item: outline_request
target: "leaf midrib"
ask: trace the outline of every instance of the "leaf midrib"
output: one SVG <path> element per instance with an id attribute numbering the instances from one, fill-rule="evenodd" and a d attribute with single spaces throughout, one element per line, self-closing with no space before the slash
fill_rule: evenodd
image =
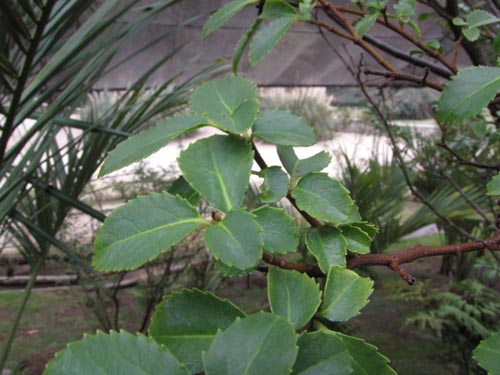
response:
<path id="1" fill-rule="evenodd" d="M 452 112 L 454 111 L 460 107 L 472 97 L 476 95 L 480 91 L 484 90 L 495 84 L 499 84 L 500 82 L 500 75 L 499 77 L 490 81 L 489 80 L 487 84 L 479 86 L 480 87 L 473 91 L 468 95 L 464 97 L 456 103 L 456 105 L 448 112 Z"/>
<path id="2" fill-rule="evenodd" d="M 353 285 L 357 283 L 358 279 L 354 278 L 349 282 L 349 283 L 345 285 L 340 294 L 338 294 L 336 298 L 324 309 L 322 310 L 326 312 L 328 310 L 332 309 L 333 305 L 334 305 L 346 294 L 348 290 L 351 290 Z"/>
<path id="3" fill-rule="evenodd" d="M 211 159 L 215 174 L 220 185 L 226 208 L 227 211 L 231 211 L 233 208 L 232 202 L 224 180 L 222 174 L 219 169 L 212 146 L 212 142 L 209 142 L 208 145 Z"/>
<path id="4" fill-rule="evenodd" d="M 337 216 L 341 216 L 342 218 L 337 220 L 340 223 L 344 223 L 347 218 L 348 220 L 349 216 L 335 207 L 330 201 L 326 199 L 321 195 L 314 192 L 310 190 L 306 190 L 300 187 L 298 187 L 294 190 L 300 192 L 301 190 L 304 194 L 308 194 L 314 197 L 314 198 L 318 198 L 321 202 L 325 202 L 326 207 L 331 207 L 334 212 Z M 297 202 L 300 206 L 300 199 L 298 199 Z"/>
<path id="5" fill-rule="evenodd" d="M 194 217 L 196 218 L 186 219 L 180 220 L 163 225 L 159 226 L 139 232 L 133 235 L 114 242 L 108 247 L 110 248 L 115 247 L 121 244 L 131 240 L 152 234 L 159 231 L 181 225 L 193 223 L 203 224 L 208 221 L 199 217 Z"/>
<path id="6" fill-rule="evenodd" d="M 253 354 L 249 360 L 242 374 L 243 375 L 248 375 L 248 372 L 252 366 L 254 362 L 260 353 L 260 349 L 273 328 L 278 322 L 279 321 L 275 320 L 262 338 L 260 342 L 259 347 L 254 350 Z"/>

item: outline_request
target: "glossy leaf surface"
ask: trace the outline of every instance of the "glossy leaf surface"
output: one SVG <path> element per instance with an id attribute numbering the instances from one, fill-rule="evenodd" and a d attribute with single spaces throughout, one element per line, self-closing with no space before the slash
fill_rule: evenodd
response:
<path id="1" fill-rule="evenodd" d="M 500 67 L 483 67 L 471 67 L 462 70 L 448 82 L 438 102 L 437 112 L 438 118 L 441 122 L 450 124 L 457 123 L 478 114 L 495 96 L 500 90 Z"/>
<path id="2" fill-rule="evenodd" d="M 312 172 L 318 172 L 324 169 L 330 164 L 331 158 L 328 152 L 322 151 L 306 159 L 298 159 L 292 147 L 286 146 L 277 146 L 278 155 L 284 167 L 293 178 L 300 177 Z"/>
<path id="3" fill-rule="evenodd" d="M 148 196 L 142 196 L 130 201 L 113 212 L 105 221 L 103 226 L 97 234 L 94 244 L 94 255 L 93 264 L 96 269 L 103 271 L 131 270 L 139 267 L 166 251 L 189 234 L 207 221 L 201 218 L 197 210 L 185 200 L 167 193 L 156 193 Z"/>
<path id="4" fill-rule="evenodd" d="M 250 46 L 249 55 L 249 59 L 250 65 L 255 66 L 261 62 L 271 51 L 274 48 L 296 20 L 296 16 L 285 16 L 277 19 L 266 25 L 259 28 L 255 34 Z"/>
<path id="5" fill-rule="evenodd" d="M 125 331 L 117 332 L 111 331 L 109 335 L 98 331 L 95 336 L 85 335 L 82 340 L 69 344 L 67 348 L 56 354 L 55 358 L 49 362 L 43 374 L 48 375 L 85 375 L 92 374 L 121 375 L 125 374 L 130 375 L 185 375 L 189 374 L 185 366 L 180 363 L 166 348 L 160 346 L 153 340 L 141 335 L 135 336 Z"/>
<path id="6" fill-rule="evenodd" d="M 274 110 L 262 113 L 257 119 L 253 126 L 253 135 L 267 142 L 278 145 L 297 146 L 309 146 L 314 144 L 316 140 L 315 134 L 311 127 L 304 122 L 301 118 L 287 111 L 279 110 Z"/>
<path id="7" fill-rule="evenodd" d="M 372 13 L 364 15 L 359 21 L 356 25 L 356 31 L 361 38 L 364 34 L 368 33 L 375 23 L 379 14 L 378 12 L 374 12 L 376 13 Z"/>
<path id="8" fill-rule="evenodd" d="M 279 167 L 273 166 L 264 169 L 260 171 L 259 176 L 264 178 L 264 182 L 260 187 L 261 192 L 259 197 L 263 203 L 275 203 L 277 202 L 286 195 L 288 191 L 289 181 L 288 175 Z"/>
<path id="9" fill-rule="evenodd" d="M 222 221 L 206 229 L 204 235 L 205 245 L 215 258 L 225 263 L 226 265 L 244 270 L 256 266 L 261 259 L 263 250 L 262 240 L 260 234 L 260 228 L 252 214 L 242 210 L 229 212 Z"/>
<path id="10" fill-rule="evenodd" d="M 253 152 L 248 144 L 231 136 L 215 135 L 211 137 L 199 140 L 182 152 L 178 160 L 180 168 L 185 178 L 195 190 L 199 192 L 209 203 L 223 211 L 227 212 L 240 206 L 247 188 L 253 161 Z"/>
<path id="11" fill-rule="evenodd" d="M 368 278 L 361 277 L 353 271 L 337 266 L 332 266 L 328 274 L 324 292 L 323 303 L 320 310 L 319 316 L 323 317 L 331 321 L 345 321 L 359 314 L 360 310 L 369 302 L 368 298 L 373 291 L 373 281 Z"/>
<path id="12" fill-rule="evenodd" d="M 149 329 L 149 335 L 159 343 L 166 346 L 176 358 L 186 365 L 192 373 L 203 371 L 202 352 L 208 349 L 218 329 L 225 329 L 238 317 L 245 317 L 244 313 L 228 301 L 219 298 L 211 293 L 194 289 L 172 294 L 156 307 Z"/>
<path id="13" fill-rule="evenodd" d="M 280 316 L 294 325 L 295 329 L 300 329 L 310 321 L 314 315 L 321 302 L 321 296 L 318 284 L 311 278 L 305 274 L 289 270 L 284 270 L 276 267 L 272 267 L 267 275 L 268 285 L 268 295 L 271 311 L 275 314 Z"/>
<path id="14" fill-rule="evenodd" d="M 285 17 L 292 17 L 296 15 L 295 10 L 286 0 L 266 0 L 263 9 L 261 16 L 263 18 L 271 19 L 275 19 Z"/>
<path id="15" fill-rule="evenodd" d="M 500 332 L 496 332 L 491 335 L 485 339 L 474 349 L 473 353 L 473 357 L 484 370 L 488 371 L 488 374 L 495 375 L 500 374 Z"/>
<path id="16" fill-rule="evenodd" d="M 346 224 L 362 221 L 357 207 L 351 198 L 347 189 L 338 181 L 322 173 L 310 173 L 299 180 L 296 188 L 292 191 L 292 195 L 300 209 L 321 220 L 336 224 Z"/>
<path id="17" fill-rule="evenodd" d="M 194 190 L 184 178 L 185 177 L 181 176 L 176 179 L 168 190 L 169 193 L 173 195 L 177 195 L 187 200 L 190 204 L 195 205 L 199 204 L 200 198 L 200 194 Z"/>
<path id="18" fill-rule="evenodd" d="M 387 375 L 397 375 L 395 371 L 390 367 L 388 358 L 378 352 L 377 347 L 374 346 L 361 339 L 357 338 L 337 332 L 333 333 L 333 334 L 342 339 L 342 340 L 352 359 L 351 362 L 353 370 L 352 375 L 364 375 L 368 374 Z"/>
<path id="19" fill-rule="evenodd" d="M 178 115 L 160 122 L 153 127 L 130 137 L 126 140 L 118 144 L 116 148 L 109 153 L 99 173 L 99 177 L 103 176 L 111 172 L 118 170 L 131 164 L 140 161 L 165 146 L 172 140 L 185 133 L 205 125 L 207 125 L 207 121 L 203 118 L 199 116 L 189 115 Z"/>
<path id="20" fill-rule="evenodd" d="M 309 252 L 317 259 L 319 268 L 326 274 L 329 272 L 331 266 L 334 265 L 345 266 L 346 262 L 347 249 L 346 247 L 347 243 L 339 229 L 331 226 L 323 226 L 319 228 L 310 228 L 307 233 L 305 240 Z"/>
<path id="21" fill-rule="evenodd" d="M 369 234 L 364 231 L 356 226 L 350 225 L 346 225 L 341 227 L 343 237 L 347 240 L 347 249 L 353 252 L 364 254 L 370 252 L 370 247 L 372 240 Z"/>
<path id="22" fill-rule="evenodd" d="M 273 314 L 260 312 L 242 319 L 238 319 L 230 326 L 226 330 L 218 332 L 208 351 L 204 356 L 204 367 L 207 375 L 260 375 L 264 374 L 283 375 L 289 374 L 295 360 L 297 352 L 296 344 L 297 338 L 292 325 L 283 319 Z"/>
<path id="23" fill-rule="evenodd" d="M 209 81 L 197 89 L 191 97 L 190 106 L 193 112 L 202 116 L 218 127 L 233 134 L 241 134 L 248 130 L 254 123 L 258 113 L 257 92 L 257 86 L 252 82 L 242 78 L 234 77 L 226 77 Z"/>
<path id="24" fill-rule="evenodd" d="M 261 228 L 261 235 L 265 251 L 269 252 L 276 255 L 280 255 L 295 251 L 299 245 L 300 235 L 299 230 L 294 219 L 287 214 L 283 209 L 264 206 L 252 212 L 255 214 L 257 222 Z"/>
<path id="25" fill-rule="evenodd" d="M 239 63 L 244 51 L 249 44 L 259 27 L 262 22 L 262 18 L 257 18 L 252 24 L 242 37 L 241 37 L 236 46 L 233 54 L 232 67 L 234 73 L 237 74 Z"/>
<path id="26" fill-rule="evenodd" d="M 207 36 L 221 27 L 235 15 L 245 7 L 250 4 L 259 2 L 256 0 L 234 0 L 228 2 L 213 14 L 205 23 L 202 32 L 202 38 L 206 38 Z"/>
<path id="27" fill-rule="evenodd" d="M 299 350 L 296 362 L 293 370 L 293 374 L 300 375 L 348 375 L 352 373 L 352 360 L 341 338 L 327 331 L 318 331 L 310 333 L 308 332 L 302 334 L 298 341 Z"/>

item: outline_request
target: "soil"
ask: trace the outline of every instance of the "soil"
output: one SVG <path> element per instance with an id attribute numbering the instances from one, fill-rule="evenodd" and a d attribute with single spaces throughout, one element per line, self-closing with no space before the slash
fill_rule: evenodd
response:
<path id="1" fill-rule="evenodd" d="M 375 280 L 375 291 L 368 306 L 364 308 L 360 316 L 350 321 L 343 329 L 347 329 L 349 334 L 362 338 L 379 347 L 380 351 L 392 360 L 391 364 L 397 370 L 399 375 L 453 375 L 454 372 L 434 354 L 440 351 L 438 342 L 423 341 L 410 335 L 404 328 L 404 317 L 415 308 L 415 304 L 392 301 L 390 297 L 396 288 L 411 288 L 389 270 L 384 268 L 377 268 L 375 272 L 370 274 Z M 53 289 L 35 290 L 23 318 L 9 362 L 11 367 L 15 366 L 24 375 L 42 375 L 45 364 L 53 357 L 53 353 L 64 348 L 68 341 L 79 339 L 84 332 L 93 332 L 100 327 L 95 316 L 85 305 L 86 296 L 78 286 Z M 246 312 L 268 310 L 265 274 L 256 272 L 248 277 L 230 279 L 224 282 L 216 294 L 232 301 Z M 121 327 L 131 331 L 137 331 L 141 318 L 140 294 L 135 288 L 120 290 Z M 435 258 L 421 259 L 404 268 L 420 282 L 427 280 L 436 285 L 448 283 L 448 279 L 438 274 L 441 259 Z M 5 339 L 7 323 L 13 318 L 15 304 L 20 298 L 21 293 L 0 291 L 0 342 Z"/>

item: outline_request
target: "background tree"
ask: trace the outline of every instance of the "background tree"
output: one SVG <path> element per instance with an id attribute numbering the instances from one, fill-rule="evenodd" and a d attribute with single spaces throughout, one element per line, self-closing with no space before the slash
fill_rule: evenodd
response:
<path id="1" fill-rule="evenodd" d="M 139 33 L 141 29 L 159 14 L 177 2 L 165 1 L 139 7 L 139 1 L 68 1 L 49 0 L 36 2 L 24 1 L 4 1 L 0 7 L 0 118 L 1 124 L 0 147 L 0 234 L 10 239 L 20 251 L 31 267 L 31 277 L 17 315 L 1 351 L 0 370 L 4 367 L 15 332 L 30 292 L 51 248 L 57 248 L 78 267 L 79 271 L 96 275 L 84 257 L 57 238 L 70 209 L 76 209 L 100 221 L 106 216 L 78 198 L 107 153 L 119 142 L 137 130 L 147 127 L 156 116 L 172 113 L 185 105 L 191 88 L 217 67 L 218 62 L 175 85 L 172 78 L 157 87 L 147 88 L 148 79 L 155 70 L 175 56 L 179 48 L 167 52 L 136 82 L 132 82 L 127 90 L 119 94 L 116 100 L 91 117 L 73 116 L 89 102 L 88 94 L 99 79 L 141 51 L 135 51 L 129 56 L 114 58 L 121 47 Z M 150 48 L 166 37 L 167 33 L 150 42 L 143 50 Z"/>
<path id="2" fill-rule="evenodd" d="M 163 253 L 191 232 L 201 230 L 207 250 L 225 273 L 246 274 L 256 269 L 267 273 L 270 311 L 247 315 L 231 303 L 206 292 L 186 290 L 168 297 L 158 306 L 151 323 L 148 338 L 123 332 L 88 336 L 64 350 L 48 365 L 45 374 L 63 374 L 70 367 L 76 374 L 99 370 L 112 374 L 141 372 L 151 374 L 173 373 L 244 374 L 376 373 L 394 374 L 386 358 L 364 341 L 331 329 L 333 323 L 345 321 L 357 315 L 368 302 L 374 282 L 352 271 L 363 266 L 387 266 L 411 285 L 416 281 L 401 265 L 423 257 L 499 250 L 500 238 L 493 228 L 484 228 L 487 235 L 478 239 L 435 208 L 424 194 L 416 189 L 405 158 L 385 114 L 366 90 L 361 73 L 417 83 L 443 92 L 436 111 L 444 137 L 441 147 L 461 164 L 494 172 L 497 167 L 482 159 L 466 158 L 448 144 L 446 130 L 488 108 L 495 121 L 500 68 L 489 66 L 473 67 L 458 73 L 455 54 L 445 57 L 435 42 L 423 40 L 419 32 L 415 2 L 400 1 L 393 5 L 383 2 L 356 3 L 354 7 L 341 7 L 328 1 L 236 0 L 228 3 L 212 16 L 205 25 L 204 34 L 212 33 L 246 5 L 258 5 L 258 18 L 238 44 L 235 52 L 234 69 L 248 44 L 250 63 L 258 64 L 295 22 L 308 22 L 358 45 L 380 65 L 382 71 L 368 71 L 359 63 L 348 64 L 392 142 L 395 158 L 410 189 L 435 215 L 472 241 L 441 246 L 418 246 L 393 254 L 374 254 L 368 252 L 377 228 L 363 220 L 355 203 L 340 182 L 321 172 L 331 161 L 324 152 L 300 161 L 292 148 L 315 144 L 314 132 L 301 119 L 282 111 L 259 112 L 256 86 L 240 77 L 228 77 L 207 82 L 196 90 L 190 99 L 190 113 L 167 118 L 152 128 L 126 140 L 109 153 L 100 174 L 109 173 L 147 156 L 180 135 L 203 126 L 212 126 L 225 133 L 198 140 L 180 154 L 179 165 L 187 184 L 185 191 L 174 195 L 167 192 L 157 193 L 130 201 L 107 218 L 95 241 L 93 265 L 101 271 L 134 270 Z M 399 56 L 425 69 L 421 75 L 399 71 L 376 50 L 385 48 L 369 38 L 369 30 L 376 21 L 412 43 L 428 57 L 416 59 L 411 53 Z M 468 7 L 460 19 L 450 6 L 446 19 L 451 30 L 461 26 L 464 37 L 456 34 L 452 52 L 480 38 L 491 27 L 497 27 L 498 19 L 493 13 Z M 261 187 L 270 205 L 254 210 L 244 205 L 243 199 L 252 170 L 254 159 L 265 182 Z M 488 338 L 473 352 L 480 365 L 491 373 L 498 373 L 498 332 Z M 268 166 L 254 142 L 255 138 L 275 145 L 284 169 Z M 284 197 L 311 226 L 301 235 L 294 218 L 272 204 Z M 312 259 L 311 263 L 290 261 L 286 256 L 297 248 L 302 235 Z M 212 218 L 203 217 L 188 198 L 194 190 L 213 208 Z M 496 194 L 496 179 L 488 188 L 490 194 Z M 113 358 L 118 355 L 129 360 L 117 363 Z M 442 7 L 434 6 L 433 10 L 441 16 Z M 398 54 L 388 46 L 389 53 Z"/>

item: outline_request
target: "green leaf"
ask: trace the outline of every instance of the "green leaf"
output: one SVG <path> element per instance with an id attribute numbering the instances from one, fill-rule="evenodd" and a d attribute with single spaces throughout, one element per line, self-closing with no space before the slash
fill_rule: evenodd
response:
<path id="1" fill-rule="evenodd" d="M 399 18 L 404 22 L 405 22 L 411 18 L 415 13 L 416 9 L 416 0 L 398 0 L 398 2 L 394 5 L 394 9 L 395 9 Z"/>
<path id="2" fill-rule="evenodd" d="M 294 17 L 296 14 L 295 10 L 287 1 L 283 0 L 266 0 L 264 6 L 263 11 L 261 15 L 262 18 L 271 19 L 276 19 L 284 17 Z"/>
<path id="3" fill-rule="evenodd" d="M 496 54 L 500 54 L 500 33 L 498 33 L 496 37 L 494 39 L 492 43 L 493 50 L 494 50 Z M 498 61 L 497 59 L 497 63 L 498 65 Z"/>
<path id="4" fill-rule="evenodd" d="M 255 268 L 253 267 L 244 270 L 238 269 L 240 268 L 232 267 L 227 265 L 221 261 L 214 259 L 214 267 L 218 274 L 225 277 L 241 277 L 246 276 L 255 271 Z"/>
<path id="5" fill-rule="evenodd" d="M 250 146 L 243 140 L 239 140 L 230 136 L 215 135 L 211 137 L 199 140 L 182 152 L 178 160 L 179 166 L 185 178 L 195 190 L 199 192 L 209 203 L 225 212 L 229 211 L 240 206 L 247 188 L 253 161 L 253 152 Z"/>
<path id="6" fill-rule="evenodd" d="M 291 193 L 297 204 L 300 209 L 321 220 L 336 224 L 347 224 L 362 221 L 357 207 L 351 198 L 347 189 L 338 181 L 322 173 L 310 173 L 300 179 L 296 187 Z"/>
<path id="7" fill-rule="evenodd" d="M 260 171 L 259 174 L 260 177 L 264 178 L 264 182 L 260 187 L 261 192 L 259 195 L 260 200 L 264 203 L 275 203 L 277 202 L 286 195 L 288 191 L 289 181 L 288 175 L 279 167 L 275 166 L 271 166 Z"/>
<path id="8" fill-rule="evenodd" d="M 369 235 L 371 239 L 374 239 L 375 235 L 379 233 L 379 229 L 375 225 L 367 223 L 368 222 L 361 222 L 357 223 L 354 223 L 350 225 L 358 228 Z"/>
<path id="9" fill-rule="evenodd" d="M 245 7 L 251 4 L 259 2 L 257 0 L 235 0 L 227 3 L 215 12 L 206 22 L 203 28 L 202 33 L 202 38 L 206 38 L 210 34 L 218 29 L 222 26 Z"/>
<path id="10" fill-rule="evenodd" d="M 473 67 L 467 68 L 461 71 L 448 82 L 438 102 L 437 112 L 439 121 L 446 123 L 456 123 L 476 115 L 491 101 L 500 90 L 500 68 L 496 67 L 486 67 Z"/>
<path id="11" fill-rule="evenodd" d="M 368 374 L 387 375 L 398 375 L 389 365 L 389 359 L 378 352 L 376 347 L 368 343 L 361 339 L 346 335 L 335 331 L 333 334 L 342 339 L 342 340 L 352 359 L 351 362 L 353 369 L 352 375 L 364 375 Z"/>
<path id="12" fill-rule="evenodd" d="M 244 270 L 256 266 L 261 259 L 263 250 L 262 241 L 260 234 L 260 228 L 252 214 L 242 210 L 230 211 L 223 220 L 217 224 L 207 228 L 204 234 L 204 238 L 207 248 L 215 258 L 220 260 L 229 266 L 238 268 Z"/>
<path id="13" fill-rule="evenodd" d="M 426 45 L 427 46 L 432 49 L 441 52 L 443 52 L 443 48 L 438 40 L 432 39 L 427 42 Z"/>
<path id="14" fill-rule="evenodd" d="M 462 28 L 462 32 L 466 39 L 473 42 L 474 41 L 476 41 L 480 36 L 480 31 L 478 28 L 472 27 Z"/>
<path id="15" fill-rule="evenodd" d="M 294 325 L 295 329 L 300 329 L 310 321 L 316 312 L 321 302 L 321 294 L 318 285 L 315 280 L 304 274 L 296 271 L 284 270 L 276 267 L 272 267 L 267 275 L 268 281 L 268 295 L 271 311 Z"/>
<path id="16" fill-rule="evenodd" d="M 343 340 L 332 332 L 322 330 L 310 333 L 308 332 L 302 334 L 298 341 L 299 350 L 296 362 L 293 369 L 293 374 L 300 375 L 347 375 L 352 374 L 353 369 L 351 364 L 352 360 L 343 342 Z"/>
<path id="17" fill-rule="evenodd" d="M 142 196 L 130 201 L 113 212 L 106 220 L 97 235 L 94 244 L 94 255 L 93 264 L 96 269 L 104 271 L 134 270 L 165 252 L 202 224 L 207 224 L 206 220 L 202 219 L 196 209 L 183 199 L 166 193 L 160 194 L 156 193 L 148 196 Z"/>
<path id="18" fill-rule="evenodd" d="M 486 137 L 489 132 L 488 126 L 488 122 L 484 119 L 480 119 L 479 121 L 475 121 L 472 125 L 472 130 L 475 136 L 479 138 L 481 138 Z"/>
<path id="19" fill-rule="evenodd" d="M 491 335 L 485 339 L 474 349 L 473 353 L 473 357 L 484 370 L 488 371 L 488 374 L 495 375 L 500 374 L 500 332 L 496 332 Z"/>
<path id="20" fill-rule="evenodd" d="M 200 194 L 194 190 L 184 178 L 185 177 L 181 176 L 175 180 L 172 185 L 168 190 L 169 194 L 176 195 L 187 200 L 190 204 L 195 205 L 199 204 L 200 198 Z"/>
<path id="21" fill-rule="evenodd" d="M 364 15 L 358 22 L 355 27 L 356 31 L 360 37 L 364 36 L 367 32 L 369 32 L 375 23 L 379 15 L 378 11 L 377 13 L 373 13 Z"/>
<path id="22" fill-rule="evenodd" d="M 186 365 L 192 374 L 203 371 L 202 352 L 207 351 L 216 334 L 219 329 L 225 329 L 239 317 L 244 317 L 245 313 L 228 301 L 219 298 L 211 293 L 193 289 L 172 294 L 156 307 L 149 329 L 149 335 L 160 344 L 165 345 L 173 355 Z"/>
<path id="23" fill-rule="evenodd" d="M 302 22 L 303 21 L 309 21 L 313 19 L 312 14 L 311 14 L 316 5 L 316 1 L 314 0 L 301 0 L 299 4 L 299 9 Z"/>
<path id="24" fill-rule="evenodd" d="M 330 164 L 331 160 L 331 156 L 326 151 L 322 151 L 308 158 L 299 160 L 296 167 L 295 171 L 295 175 L 299 177 L 305 176 L 307 174 L 311 172 L 318 172 L 326 168 Z"/>
<path id="25" fill-rule="evenodd" d="M 345 321 L 359 314 L 360 310 L 369 302 L 368 298 L 373 291 L 373 281 L 368 278 L 362 278 L 353 271 L 337 266 L 332 266 L 328 274 L 324 294 L 323 303 L 319 312 L 319 316 L 331 321 Z"/>
<path id="26" fill-rule="evenodd" d="M 190 101 L 190 107 L 192 111 L 204 117 L 218 127 L 228 132 L 235 134 L 240 134 L 246 132 L 254 123 L 258 113 L 257 92 L 257 86 L 251 81 L 238 77 L 223 77 L 225 78 L 215 79 L 208 82 L 199 87 L 193 94 Z"/>
<path id="27" fill-rule="evenodd" d="M 467 26 L 467 22 L 463 19 L 459 17 L 454 17 L 452 21 L 453 25 L 458 26 Z"/>
<path id="28" fill-rule="evenodd" d="M 265 374 L 280 375 L 288 375 L 294 363 L 297 353 L 296 343 L 297 337 L 292 325 L 278 316 L 268 313 L 261 312 L 242 319 L 238 319 L 224 331 L 218 332 L 208 351 L 203 356 L 205 371 L 207 375 L 261 375 Z"/>
<path id="29" fill-rule="evenodd" d="M 189 374 L 184 366 L 165 348 L 158 345 L 155 341 L 140 334 L 136 336 L 124 331 L 119 332 L 111 331 L 109 335 L 98 331 L 95 336 L 85 334 L 83 339 L 69 344 L 67 348 L 57 353 L 54 359 L 49 362 L 43 374 L 48 375 L 83 375 L 94 374 L 121 375 L 125 374 L 130 375 L 185 375 Z"/>
<path id="30" fill-rule="evenodd" d="M 308 231 L 305 239 L 306 245 L 309 251 L 316 259 L 321 270 L 326 274 L 329 272 L 331 266 L 333 265 L 346 266 L 346 260 L 347 251 L 346 247 L 347 243 L 342 235 L 340 230 L 334 227 L 328 226 L 323 226 L 319 228 L 310 228 Z"/>
<path id="31" fill-rule="evenodd" d="M 404 22 L 411 27 L 415 34 L 416 38 L 420 40 L 422 38 L 422 34 L 419 26 L 416 22 L 410 19 L 408 19 Z"/>
<path id="32" fill-rule="evenodd" d="M 341 227 L 343 237 L 347 240 L 347 249 L 353 252 L 364 254 L 370 252 L 370 247 L 372 240 L 371 236 L 357 226 L 348 225 Z"/>
<path id="33" fill-rule="evenodd" d="M 321 171 L 330 164 L 331 158 L 328 152 L 322 151 L 308 158 L 299 160 L 296 155 L 292 147 L 286 146 L 278 146 L 277 149 L 278 155 L 284 167 L 293 178 L 297 177 L 301 177 L 309 173 Z"/>
<path id="34" fill-rule="evenodd" d="M 287 16 L 275 20 L 264 27 L 259 28 L 254 37 L 250 45 L 249 58 L 250 65 L 255 66 L 261 62 L 271 51 L 273 49 L 296 20 L 296 16 Z"/>
<path id="35" fill-rule="evenodd" d="M 298 247 L 300 238 L 300 234 L 294 219 L 285 213 L 283 209 L 264 206 L 254 211 L 253 214 L 255 214 L 257 222 L 261 228 L 261 232 L 260 234 L 264 245 L 264 249 L 272 254 L 279 255 L 295 251 Z"/>
<path id="36" fill-rule="evenodd" d="M 145 131 L 139 133 L 118 144 L 116 148 L 109 153 L 99 173 L 100 177 L 127 166 L 143 159 L 164 147 L 173 139 L 189 131 L 193 130 L 202 126 L 207 125 L 207 121 L 199 116 L 189 115 L 178 115 L 160 122 L 153 127 Z"/>
<path id="37" fill-rule="evenodd" d="M 478 27 L 482 26 L 496 23 L 500 22 L 500 18 L 498 18 L 492 14 L 486 11 L 482 10 L 474 10 L 466 16 L 466 21 L 469 27 Z"/>
<path id="38" fill-rule="evenodd" d="M 245 49 L 253 37 L 258 28 L 262 22 L 262 18 L 257 18 L 252 24 L 242 37 L 241 37 L 236 46 L 233 54 L 232 67 L 233 72 L 237 75 L 238 67 L 242 55 Z"/>
<path id="39" fill-rule="evenodd" d="M 487 195 L 492 196 L 496 196 L 500 195 L 500 174 L 499 174 L 495 176 L 494 176 L 491 181 L 487 184 Z"/>
<path id="40" fill-rule="evenodd" d="M 273 144 L 289 146 L 308 146 L 312 145 L 316 142 L 316 138 L 314 132 L 311 127 L 304 122 L 301 118 L 287 111 L 277 110 L 273 110 L 264 113 L 257 119 L 253 126 L 253 135 L 265 141 Z"/>

